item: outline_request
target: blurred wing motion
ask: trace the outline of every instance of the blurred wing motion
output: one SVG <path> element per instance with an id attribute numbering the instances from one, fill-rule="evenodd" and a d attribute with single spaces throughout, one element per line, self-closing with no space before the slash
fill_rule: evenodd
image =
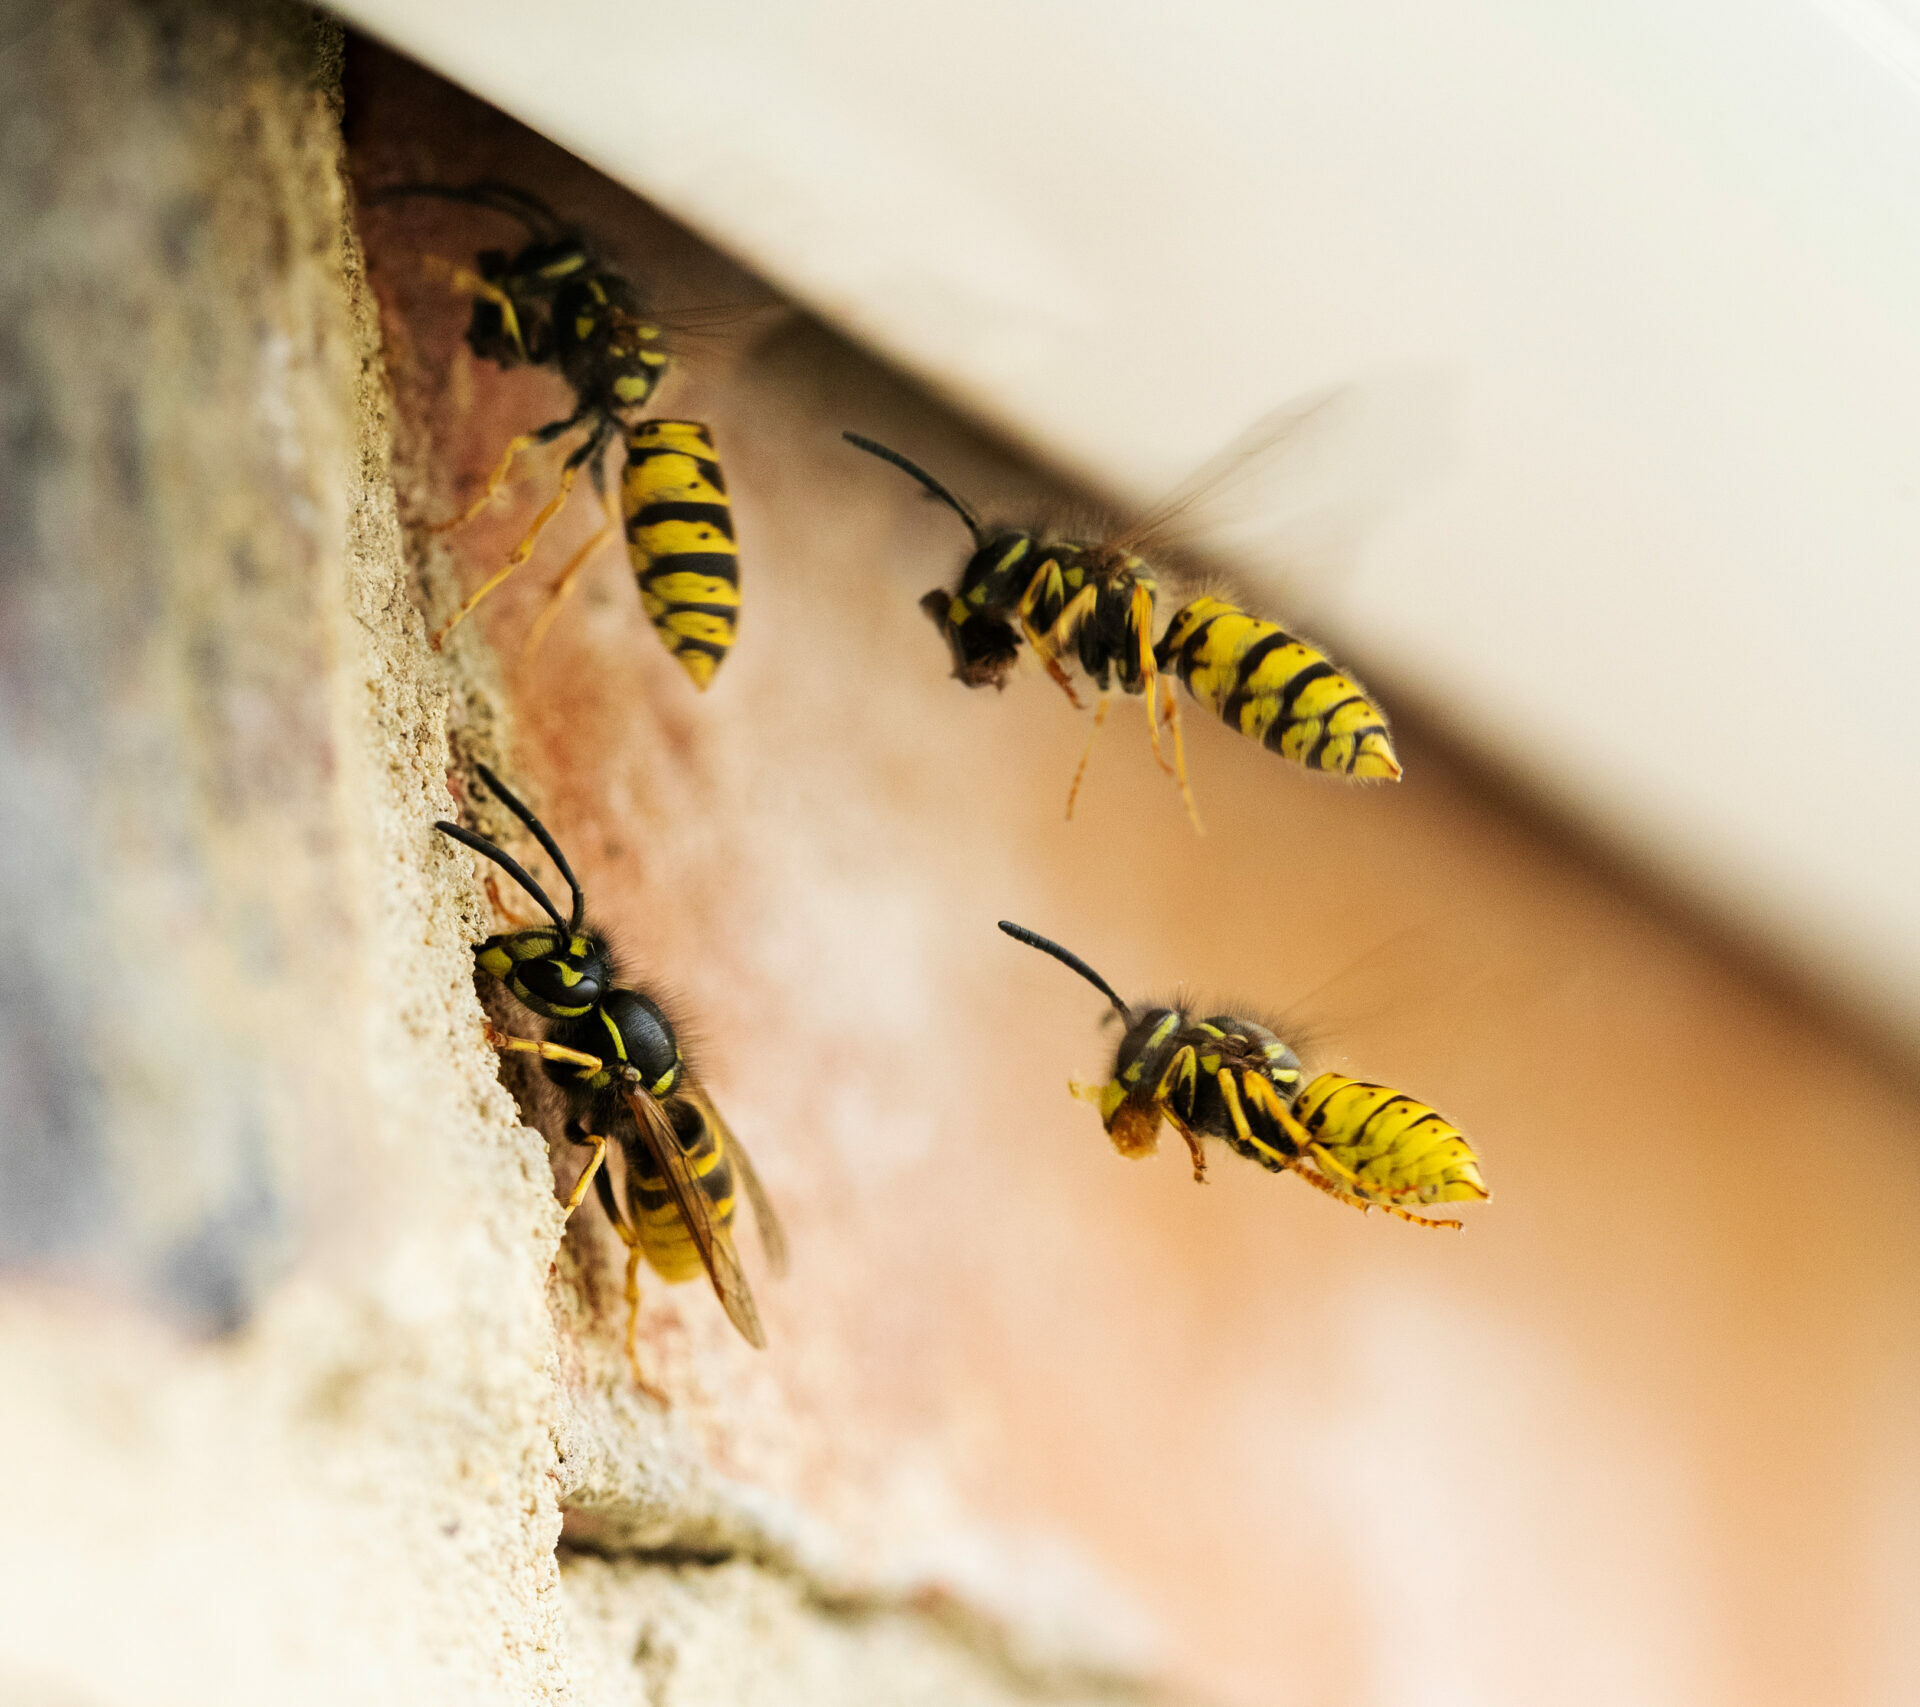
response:
<path id="1" fill-rule="evenodd" d="M 1439 915 L 1396 929 L 1271 1011 L 1267 1022 L 1299 1050 L 1313 1073 L 1342 1069 L 1390 1050 L 1427 1057 L 1473 1053 L 1489 1036 L 1518 1033 L 1558 1019 L 1588 981 L 1586 960 L 1543 938 L 1532 921 L 1524 918 L 1476 920 L 1469 929 Z M 1286 957 L 1289 947 L 1275 942 L 1275 959 Z"/>
<path id="2" fill-rule="evenodd" d="M 712 1130 L 717 1133 L 723 1150 L 752 1205 L 762 1250 L 770 1273 L 776 1278 L 784 1276 L 788 1268 L 788 1247 L 784 1229 L 768 1197 L 748 1154 L 703 1089 L 689 1078 L 681 1094 L 697 1104 Z"/>
<path id="3" fill-rule="evenodd" d="M 1434 369 L 1402 363 L 1289 402 L 1261 417 L 1118 536 L 1113 543 L 1151 559 L 1186 550 L 1235 557 L 1281 572 L 1287 591 L 1351 573 L 1362 540 L 1386 517 L 1436 478 L 1448 461 L 1458 413 L 1458 384 Z"/>
<path id="4" fill-rule="evenodd" d="M 742 345 L 791 317 L 794 311 L 776 299 L 722 303 L 707 303 L 651 308 L 649 313 L 679 345 L 692 341 L 709 341 L 730 346 Z"/>
<path id="5" fill-rule="evenodd" d="M 1114 554 L 1133 553 L 1150 559 L 1206 530 L 1209 524 L 1226 520 L 1236 507 L 1232 500 L 1257 481 L 1263 486 L 1280 473 L 1281 451 L 1299 444 L 1310 423 L 1327 419 L 1345 392 L 1342 388 L 1289 402 L 1265 415 L 1141 515 L 1101 542 L 1102 551 Z"/>
<path id="6" fill-rule="evenodd" d="M 694 1173 L 671 1122 L 661 1104 L 643 1091 L 631 1088 L 623 1093 L 643 1149 L 664 1185 L 723 1306 L 739 1332 L 757 1349 L 765 1346 L 764 1331 L 728 1229 Z M 643 1192 L 654 1183 L 644 1178 L 638 1182 Z M 629 1197 L 636 1196 L 630 1182 Z"/>

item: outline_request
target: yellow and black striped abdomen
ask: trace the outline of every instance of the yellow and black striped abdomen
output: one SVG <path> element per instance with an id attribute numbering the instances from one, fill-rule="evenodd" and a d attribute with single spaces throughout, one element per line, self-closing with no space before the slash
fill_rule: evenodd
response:
<path id="1" fill-rule="evenodd" d="M 622 498 L 631 559 L 645 609 L 661 639 L 703 691 L 734 642 L 739 601 L 739 570 L 730 503 L 708 428 L 688 421 L 648 420 L 628 434 Z"/>
<path id="2" fill-rule="evenodd" d="M 1317 1076 L 1299 1097 L 1292 1112 L 1297 1121 L 1334 1162 L 1334 1182 L 1357 1197 L 1387 1205 L 1482 1200 L 1491 1197 L 1479 1171 L 1477 1157 L 1465 1136 L 1432 1108 L 1390 1088 L 1329 1072 Z"/>
<path id="3" fill-rule="evenodd" d="M 679 1210 L 668 1183 L 642 1151 L 629 1150 L 628 1197 L 642 1249 L 649 1264 L 667 1284 L 677 1284 L 698 1278 L 706 1272 L 697 1243 Z M 710 1203 L 714 1223 L 724 1230 L 734 1217 L 736 1192 L 733 1173 L 721 1138 L 692 1102 L 675 1100 L 667 1108 L 697 1187 Z"/>
<path id="4" fill-rule="evenodd" d="M 1311 645 L 1221 599 L 1202 596 L 1175 614 L 1155 652 L 1159 670 L 1177 673 L 1194 697 L 1235 729 L 1285 757 L 1311 768 L 1363 779 L 1397 779 L 1401 773 L 1385 719 L 1363 690 Z"/>

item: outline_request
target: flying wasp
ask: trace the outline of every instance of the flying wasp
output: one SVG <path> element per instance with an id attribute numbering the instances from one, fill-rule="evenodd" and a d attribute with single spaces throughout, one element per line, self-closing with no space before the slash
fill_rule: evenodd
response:
<path id="1" fill-rule="evenodd" d="M 751 1202 L 769 1268 L 778 1275 L 787 1265 L 784 1233 L 745 1150 L 729 1129 L 683 1057 L 675 1026 L 656 998 L 626 985 L 605 935 L 585 921 L 585 896 L 560 847 L 534 814 L 483 765 L 479 777 L 544 848 L 572 892 L 571 916 L 563 917 L 539 884 L 511 855 L 482 835 L 443 819 L 435 828 L 493 861 L 535 901 L 552 924 L 495 934 L 474 947 L 475 961 L 522 1005 L 549 1022 L 543 1040 L 511 1036 L 488 1026 L 487 1041 L 498 1050 L 536 1055 L 566 1099 L 568 1140 L 593 1150 L 564 1207 L 570 1217 L 591 1187 L 628 1252 L 626 1354 L 637 1384 L 663 1404 L 666 1397 L 643 1375 L 638 1356 L 639 1268 L 643 1258 L 669 1286 L 707 1274 L 729 1318 L 751 1345 L 764 1347 L 764 1332 L 731 1235 L 738 1183 Z M 624 1202 L 604 1161 L 610 1144 L 623 1155 Z"/>
<path id="2" fill-rule="evenodd" d="M 539 198 L 511 186 L 485 182 L 466 185 L 400 184 L 375 192 L 375 200 L 428 197 L 471 203 L 514 218 L 528 236 L 518 251 L 484 250 L 471 266 L 445 266 L 449 282 L 474 299 L 465 341 L 476 356 L 507 368 L 528 364 L 556 369 L 575 394 L 573 412 L 512 439 L 479 498 L 442 529 L 469 522 L 494 500 L 522 452 L 579 433 L 584 435 L 563 463 L 558 487 L 502 567 L 476 590 L 433 638 L 436 646 L 530 556 L 544 528 L 564 505 L 583 467 L 605 502 L 604 452 L 616 436 L 623 441 L 626 459 L 617 514 L 566 565 L 528 639 L 536 646 L 585 563 L 616 529 L 623 529 L 645 611 L 661 639 L 699 689 L 705 690 L 735 640 L 739 599 L 739 565 L 730 503 L 709 430 L 700 423 L 647 418 L 645 412 L 669 364 L 661 323 L 645 314 L 635 286 L 600 257 L 585 233 L 567 225 Z"/>
<path id="3" fill-rule="evenodd" d="M 1179 1005 L 1127 1005 L 1097 972 L 1062 946 L 1019 925 L 1001 921 L 1002 932 L 1057 959 L 1105 995 L 1125 1028 L 1105 1084 L 1071 1083 L 1072 1094 L 1097 1105 L 1110 1140 L 1121 1155 L 1138 1158 L 1154 1153 L 1163 1117 L 1187 1143 L 1196 1182 L 1205 1180 L 1204 1139 L 1214 1138 L 1270 1171 L 1295 1173 L 1324 1193 L 1364 1210 L 1377 1207 L 1418 1226 L 1458 1229 L 1459 1221 L 1421 1216 L 1405 1206 L 1489 1199 L 1469 1140 L 1433 1109 L 1391 1088 L 1325 1072 L 1303 1086 L 1304 1073 L 1295 1052 L 1268 1028 L 1229 1014 L 1198 1018 Z"/>
<path id="4" fill-rule="evenodd" d="M 1395 780 L 1401 773 L 1385 718 L 1362 689 L 1312 645 L 1216 596 L 1196 597 L 1178 610 L 1157 645 L 1153 636 L 1159 580 L 1147 561 L 1174 541 L 1178 525 L 1217 488 L 1280 444 L 1302 416 L 1288 410 L 1269 418 L 1139 520 L 1094 542 L 1059 538 L 1036 528 L 984 528 L 972 507 L 907 457 L 860 434 L 844 433 L 847 442 L 901 469 L 961 518 L 975 543 L 955 588 L 930 591 L 920 602 L 949 645 L 955 677 L 966 685 L 1003 687 L 1024 640 L 1076 707 L 1081 703 L 1063 659 L 1073 655 L 1098 691 L 1093 733 L 1103 724 L 1110 687 L 1144 697 L 1154 757 L 1177 778 L 1190 819 L 1201 828 L 1186 773 L 1176 699 L 1167 694 L 1163 714 L 1172 739 L 1173 762 L 1168 764 L 1160 742 L 1159 677 L 1171 673 L 1229 726 L 1305 767 L 1361 780 Z M 1067 797 L 1069 818 L 1088 759 L 1084 753 Z"/>

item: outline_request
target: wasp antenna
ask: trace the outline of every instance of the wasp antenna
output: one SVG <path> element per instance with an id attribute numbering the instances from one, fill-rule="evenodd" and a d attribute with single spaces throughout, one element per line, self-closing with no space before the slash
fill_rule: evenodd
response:
<path id="1" fill-rule="evenodd" d="M 557 927 L 566 928 L 563 918 L 543 889 L 523 867 L 502 849 L 483 836 L 448 821 L 439 820 L 434 827 L 499 865 L 529 894 L 552 919 Z"/>
<path id="2" fill-rule="evenodd" d="M 974 538 L 977 548 L 987 542 L 973 510 L 931 475 L 903 455 L 864 436 L 847 430 L 842 436 L 845 441 L 895 466 L 913 478 L 931 495 L 944 503 L 960 516 Z"/>
<path id="3" fill-rule="evenodd" d="M 1124 1021 L 1131 1021 L 1131 1011 L 1108 983 L 1084 961 L 1054 941 L 1009 921 L 998 921 L 998 928 L 1014 939 L 1051 956 L 1084 978 L 1104 994 Z"/>
<path id="4" fill-rule="evenodd" d="M 426 197 L 464 202 L 489 208 L 519 220 L 533 236 L 545 238 L 556 236 L 564 229 L 563 223 L 550 207 L 531 193 L 507 184 L 490 181 L 480 181 L 465 185 L 449 185 L 420 182 L 408 182 L 385 186 L 370 192 L 367 199 L 374 203 L 410 197 Z"/>
<path id="5" fill-rule="evenodd" d="M 478 764 L 475 769 L 487 786 L 530 831 L 550 857 L 568 885 L 572 896 L 572 916 L 566 928 L 576 934 L 584 921 L 585 903 L 583 891 L 560 847 L 538 818 L 514 795 L 486 765 Z M 560 915 L 549 904 L 548 910 L 559 923 Z"/>

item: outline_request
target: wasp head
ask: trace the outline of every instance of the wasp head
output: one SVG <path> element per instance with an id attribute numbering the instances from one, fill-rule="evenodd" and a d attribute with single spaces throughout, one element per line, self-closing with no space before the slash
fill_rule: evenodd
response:
<path id="1" fill-rule="evenodd" d="M 573 931 L 550 927 L 539 927 L 491 936 L 474 950 L 480 968 L 501 980 L 519 1001 L 545 1018 L 568 1019 L 584 1016 L 603 1001 L 613 982 L 610 954 L 604 939 L 591 930 Z"/>
<path id="2" fill-rule="evenodd" d="M 1018 636 L 1013 626 L 1001 618 L 987 616 L 970 608 L 960 597 L 938 588 L 924 596 L 919 605 L 940 630 L 951 651 L 954 678 L 969 686 L 991 685 L 1002 688 L 1017 658 Z"/>
<path id="3" fill-rule="evenodd" d="M 531 243 L 512 256 L 501 250 L 481 251 L 474 264 L 485 289 L 475 293 L 466 339 L 473 354 L 507 369 L 528 362 L 538 365 L 551 358 L 554 344 L 552 305 L 557 293 L 571 281 L 592 269 L 593 257 L 582 239 L 572 235 Z"/>

